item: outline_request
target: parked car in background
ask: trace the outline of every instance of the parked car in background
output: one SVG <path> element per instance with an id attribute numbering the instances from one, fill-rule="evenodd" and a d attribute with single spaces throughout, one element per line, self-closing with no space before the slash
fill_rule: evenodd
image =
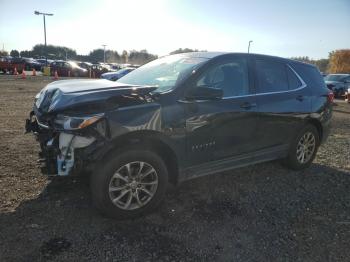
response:
<path id="1" fill-rule="evenodd" d="M 350 88 L 350 74 L 328 74 L 324 79 L 326 84 L 329 89 L 333 91 L 335 97 L 341 97 L 345 96 L 345 92 Z"/>
<path id="2" fill-rule="evenodd" d="M 25 69 L 26 70 L 28 71 L 34 69 L 37 71 L 40 71 L 42 68 L 42 64 L 36 60 L 32 58 L 28 58 L 22 57 L 23 61 L 24 61 Z"/>
<path id="3" fill-rule="evenodd" d="M 93 63 L 91 67 L 91 76 L 95 78 L 100 78 L 103 73 L 109 72 L 108 69 L 107 69 L 99 64 L 100 63 Z"/>
<path id="4" fill-rule="evenodd" d="M 40 63 L 42 68 L 45 66 L 46 66 L 46 60 L 47 62 L 47 66 L 48 66 L 53 62 L 55 61 L 51 59 L 47 59 L 47 60 L 44 58 L 40 58 L 35 60 L 39 63 Z"/>
<path id="5" fill-rule="evenodd" d="M 112 70 L 117 71 L 121 69 L 121 66 L 119 64 L 115 63 L 109 63 L 109 65 L 111 69 Z"/>
<path id="6" fill-rule="evenodd" d="M 350 88 L 348 88 L 345 93 L 345 101 L 349 103 L 350 103 Z"/>
<path id="7" fill-rule="evenodd" d="M 77 62 L 78 66 L 81 66 L 79 67 L 83 68 L 87 70 L 91 70 L 92 66 L 92 63 L 86 62 Z"/>
<path id="8" fill-rule="evenodd" d="M 101 78 L 106 79 L 111 81 L 115 81 L 126 75 L 132 71 L 136 69 L 134 68 L 127 67 L 119 70 L 115 72 L 108 72 L 101 75 Z"/>
<path id="9" fill-rule="evenodd" d="M 50 64 L 51 70 L 51 75 L 54 75 L 57 70 L 58 75 L 61 76 L 81 77 L 85 77 L 88 76 L 88 70 L 80 67 L 76 62 L 70 61 L 61 61 L 57 60 L 59 61 L 55 61 Z"/>
<path id="10" fill-rule="evenodd" d="M 325 141 L 329 133 L 332 115 L 333 93 L 326 88 L 324 80 L 315 66 L 287 59 L 255 54 L 199 52 L 168 56 L 153 61 L 131 72 L 115 82 L 104 80 L 72 80 L 50 83 L 37 95 L 30 117 L 26 122 L 26 130 L 36 136 L 42 151 L 39 155 L 44 159 L 43 173 L 50 175 L 67 176 L 79 173 L 89 174 L 93 201 L 96 207 L 106 215 L 117 218 L 137 217 L 152 210 L 160 204 L 165 194 L 168 182 L 175 184 L 190 179 L 256 163 L 280 159 L 290 168 L 300 170 L 310 166 L 321 143 Z"/>
<path id="11" fill-rule="evenodd" d="M 16 69 L 18 73 L 22 73 L 25 67 L 25 62 L 20 58 L 15 58 L 10 56 L 0 57 L 0 71 L 2 71 L 4 73 L 8 73 L 13 74 L 15 70 Z"/>

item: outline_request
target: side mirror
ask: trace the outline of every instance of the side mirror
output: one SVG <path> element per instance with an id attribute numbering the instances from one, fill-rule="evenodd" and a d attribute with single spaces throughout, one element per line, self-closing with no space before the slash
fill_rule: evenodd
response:
<path id="1" fill-rule="evenodd" d="M 187 92 L 186 97 L 186 98 L 190 99 L 207 100 L 211 100 L 218 99 L 223 97 L 223 90 L 207 86 L 198 86 L 200 87 L 196 87 Z"/>

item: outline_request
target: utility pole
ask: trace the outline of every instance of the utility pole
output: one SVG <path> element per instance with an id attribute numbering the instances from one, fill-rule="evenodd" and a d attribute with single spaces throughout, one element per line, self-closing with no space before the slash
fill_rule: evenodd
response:
<path id="1" fill-rule="evenodd" d="M 45 46 L 45 51 L 46 67 L 47 65 L 47 49 L 46 34 L 46 25 L 45 16 L 53 16 L 53 14 L 51 13 L 43 13 L 38 11 L 34 11 L 34 14 L 37 15 L 43 15 L 44 30 Z"/>
<path id="2" fill-rule="evenodd" d="M 104 64 L 105 62 L 105 47 L 108 45 L 104 44 L 102 45 L 104 48 Z"/>
<path id="3" fill-rule="evenodd" d="M 250 44 L 254 41 L 250 40 L 248 44 L 248 54 L 250 51 Z"/>

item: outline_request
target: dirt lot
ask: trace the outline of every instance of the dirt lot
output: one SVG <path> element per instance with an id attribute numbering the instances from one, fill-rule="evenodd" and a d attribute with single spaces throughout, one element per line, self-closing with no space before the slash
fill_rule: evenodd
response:
<path id="1" fill-rule="evenodd" d="M 38 147 L 32 135 L 23 135 L 24 120 L 31 108 L 34 95 L 51 80 L 40 77 L 23 80 L 7 76 L 0 76 L 0 210 L 0 261 L 102 261 L 268 261 L 350 261 L 350 105 L 338 100 L 334 115 L 334 127 L 327 143 L 321 147 L 314 163 L 309 169 L 301 172 L 286 170 L 277 162 L 267 163 L 194 180 L 170 189 L 164 202 L 157 212 L 146 217 L 130 221 L 120 222 L 101 217 L 91 205 L 88 183 L 83 179 L 48 180 L 40 174 L 36 163 Z"/>

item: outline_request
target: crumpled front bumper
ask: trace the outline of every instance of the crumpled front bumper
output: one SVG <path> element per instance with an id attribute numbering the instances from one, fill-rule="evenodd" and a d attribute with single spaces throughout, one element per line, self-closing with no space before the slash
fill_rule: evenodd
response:
<path id="1" fill-rule="evenodd" d="M 41 151 L 39 153 L 39 158 L 38 162 L 40 163 L 42 173 L 49 176 L 65 176 L 78 174 L 84 171 L 88 171 L 93 168 L 94 163 L 102 153 L 105 142 L 93 136 L 84 136 L 72 133 L 60 132 L 47 128 L 38 122 L 33 112 L 31 111 L 29 119 L 26 120 L 25 127 L 26 133 L 32 132 L 35 135 L 36 139 L 40 144 Z"/>

